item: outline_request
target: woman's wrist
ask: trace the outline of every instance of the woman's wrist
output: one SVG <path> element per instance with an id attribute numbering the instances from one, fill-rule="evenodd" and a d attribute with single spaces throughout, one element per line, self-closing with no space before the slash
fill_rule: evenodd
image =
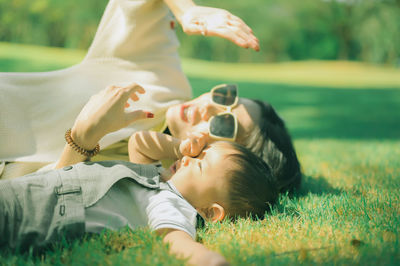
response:
<path id="1" fill-rule="evenodd" d="M 80 147 L 81 147 L 86 150 L 91 150 L 95 149 L 98 143 L 101 138 L 99 138 L 95 137 L 93 133 L 90 132 L 90 130 L 81 130 L 77 128 L 74 126 L 71 130 L 71 137 L 74 143 Z"/>
<path id="2" fill-rule="evenodd" d="M 170 9 L 178 21 L 181 23 L 181 18 L 185 13 L 187 10 L 197 5 L 191 0 L 164 0 L 164 1 Z"/>

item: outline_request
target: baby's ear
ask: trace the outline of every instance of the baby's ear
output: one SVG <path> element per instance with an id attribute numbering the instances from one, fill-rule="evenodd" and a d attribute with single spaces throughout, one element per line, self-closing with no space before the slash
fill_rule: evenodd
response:
<path id="1" fill-rule="evenodd" d="M 221 221 L 223 220 L 225 216 L 225 212 L 224 208 L 220 205 L 216 203 L 213 203 L 210 207 L 206 208 L 197 209 L 200 215 L 208 220 L 212 220 L 210 221 L 215 222 Z"/>
<path id="2" fill-rule="evenodd" d="M 214 222 L 222 221 L 223 220 L 225 216 L 225 212 L 224 208 L 220 205 L 216 203 L 213 203 L 211 207 L 212 212 L 211 210 L 212 215 L 211 220 Z"/>

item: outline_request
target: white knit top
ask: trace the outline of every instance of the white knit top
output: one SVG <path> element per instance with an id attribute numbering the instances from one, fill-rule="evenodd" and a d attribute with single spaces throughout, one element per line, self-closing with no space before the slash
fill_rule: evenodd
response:
<path id="1" fill-rule="evenodd" d="M 153 112 L 156 118 L 136 122 L 131 126 L 108 135 L 99 143 L 103 148 L 129 136 L 135 131 L 151 129 L 164 121 L 166 111 L 168 107 L 191 98 L 191 88 L 181 69 L 177 50 L 179 43 L 171 26 L 172 15 L 162 0 L 110 0 L 103 16 L 92 44 L 85 58 L 81 63 L 66 69 L 56 71 L 35 73 L 0 73 L 0 160 L 20 161 L 53 162 L 60 156 L 64 145 L 64 132 L 73 125 L 74 120 L 90 96 L 110 85 L 126 85 L 136 81 L 146 89 L 146 94 L 140 96 L 140 101 L 133 104 L 133 108 L 139 108 Z"/>

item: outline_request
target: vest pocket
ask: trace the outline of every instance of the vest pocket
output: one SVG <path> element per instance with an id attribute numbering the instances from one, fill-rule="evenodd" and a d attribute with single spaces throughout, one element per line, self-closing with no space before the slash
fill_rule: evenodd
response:
<path id="1" fill-rule="evenodd" d="M 82 192 L 82 188 L 80 186 L 72 187 L 73 186 L 65 188 L 63 185 L 61 185 L 54 188 L 54 192 L 57 196 L 69 194 L 81 194 Z"/>

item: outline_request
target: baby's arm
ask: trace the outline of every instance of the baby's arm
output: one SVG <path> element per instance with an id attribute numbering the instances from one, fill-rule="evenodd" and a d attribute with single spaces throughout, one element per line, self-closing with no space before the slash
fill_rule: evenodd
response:
<path id="1" fill-rule="evenodd" d="M 157 231 L 157 233 L 164 236 L 163 239 L 164 242 L 169 243 L 171 252 L 179 257 L 188 258 L 188 262 L 193 265 L 230 265 L 223 256 L 216 252 L 214 252 L 208 249 L 203 245 L 193 240 L 189 234 L 180 230 L 172 229 L 162 229 Z"/>
<path id="2" fill-rule="evenodd" d="M 136 163 L 145 164 L 152 163 L 164 159 L 171 159 L 175 160 L 181 158 L 182 154 L 180 153 L 179 148 L 181 140 L 173 137 L 169 135 L 157 132 L 151 131 L 141 131 L 135 133 L 130 137 L 128 146 L 129 154 L 129 158 L 131 162 Z"/>
<path id="3" fill-rule="evenodd" d="M 198 155 L 206 144 L 207 138 L 207 134 L 197 133 L 193 133 L 184 141 L 166 134 L 150 131 L 141 131 L 133 134 L 129 141 L 129 158 L 131 162 L 144 164 L 151 163 L 164 159 L 170 159 L 175 160 L 180 159 L 185 155 L 193 157 Z"/>

